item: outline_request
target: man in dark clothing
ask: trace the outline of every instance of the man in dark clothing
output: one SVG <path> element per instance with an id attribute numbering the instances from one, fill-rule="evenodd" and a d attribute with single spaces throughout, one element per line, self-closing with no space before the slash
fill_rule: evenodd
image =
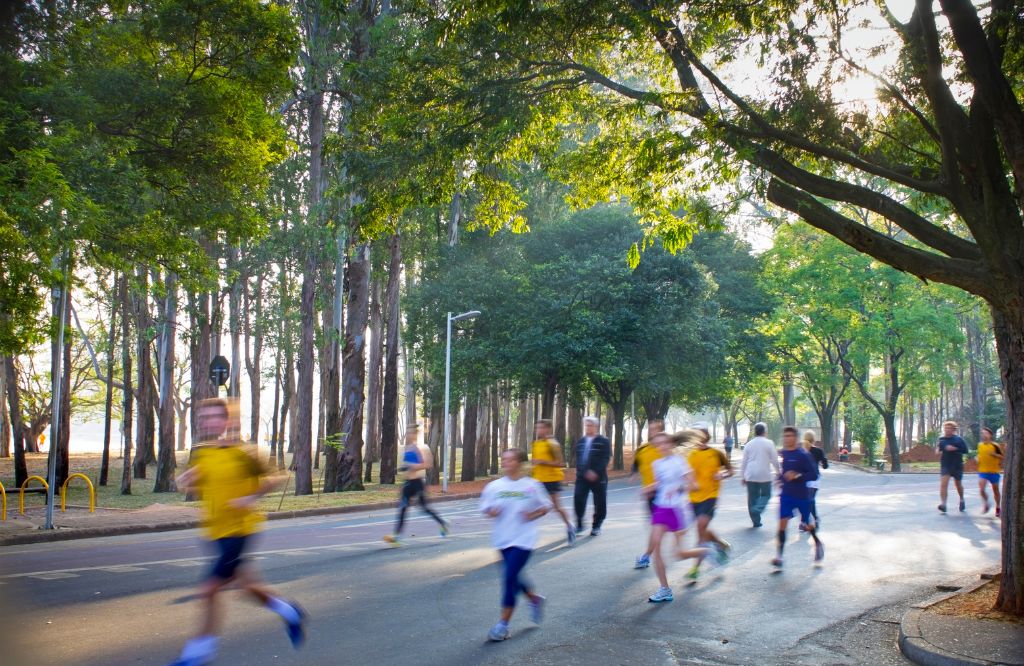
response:
<path id="1" fill-rule="evenodd" d="M 968 453 L 967 443 L 957 434 L 958 424 L 952 421 L 948 421 L 943 424 L 943 436 L 939 438 L 937 449 L 941 455 L 940 466 L 941 470 L 940 487 L 940 503 L 937 510 L 945 514 L 947 510 L 947 500 L 949 480 L 953 478 L 959 497 L 959 511 L 964 512 L 966 508 L 962 483 L 963 470 L 964 464 L 963 459 Z"/>
<path id="2" fill-rule="evenodd" d="M 772 565 L 778 568 L 782 568 L 787 525 L 795 512 L 799 511 L 801 521 L 807 525 L 806 530 L 814 542 L 814 562 L 820 562 L 824 556 L 824 547 L 816 533 L 816 526 L 812 515 L 807 483 L 819 479 L 818 467 L 811 455 L 799 446 L 797 428 L 787 425 L 783 430 L 783 449 L 780 453 L 781 465 L 780 515 L 777 539 L 777 555 L 772 561 Z"/>
<path id="3" fill-rule="evenodd" d="M 599 419 L 589 416 L 584 420 L 585 435 L 576 445 L 576 457 L 577 465 L 574 495 L 574 504 L 576 520 L 576 534 L 583 533 L 583 522 L 588 496 L 592 491 L 594 498 L 594 512 L 591 536 L 599 536 L 607 511 L 607 468 L 611 455 L 611 446 L 609 440 L 599 434 Z"/>

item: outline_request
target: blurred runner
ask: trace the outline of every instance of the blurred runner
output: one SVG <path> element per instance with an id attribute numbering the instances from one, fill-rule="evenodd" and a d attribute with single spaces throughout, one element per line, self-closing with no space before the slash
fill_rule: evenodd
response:
<path id="1" fill-rule="evenodd" d="M 560 505 L 559 499 L 565 474 L 564 469 L 564 459 L 561 446 L 552 436 L 552 424 L 550 420 L 542 419 L 535 422 L 535 440 L 532 444 L 532 477 L 543 484 L 549 495 L 555 512 L 559 514 L 566 526 L 568 545 L 573 546 L 576 541 L 576 534 L 568 515 Z"/>
<path id="2" fill-rule="evenodd" d="M 820 562 L 824 557 L 824 547 L 816 533 L 816 527 L 810 511 L 807 482 L 818 479 L 818 467 L 809 453 L 799 446 L 797 428 L 787 425 L 783 430 L 783 448 L 780 454 L 781 460 L 781 470 L 780 515 L 777 538 L 777 555 L 772 561 L 773 567 L 782 568 L 787 525 L 794 512 L 799 511 L 801 519 L 807 526 L 806 530 L 815 543 L 814 558 L 815 562 Z"/>
<path id="3" fill-rule="evenodd" d="M 944 514 L 947 510 L 947 501 L 949 480 L 953 479 L 955 487 L 959 496 L 959 511 L 964 512 L 966 507 L 962 482 L 964 464 L 963 459 L 968 453 L 967 443 L 957 434 L 958 424 L 953 421 L 945 421 L 943 425 L 943 436 L 939 438 L 937 449 L 941 455 L 940 464 L 940 504 L 937 509 Z"/>
<path id="4" fill-rule="evenodd" d="M 400 469 L 405 479 L 402 486 L 397 521 L 394 533 L 383 537 L 384 541 L 396 547 L 400 545 L 400 536 L 404 526 L 406 513 L 410 505 L 418 498 L 422 511 L 433 518 L 439 524 L 441 537 L 445 537 L 450 531 L 450 524 L 431 509 L 427 502 L 425 477 L 427 470 L 433 468 L 433 458 L 429 447 L 419 444 L 419 424 L 410 424 L 406 430 L 406 444 Z"/>
<path id="5" fill-rule="evenodd" d="M 728 552 L 731 548 L 729 543 L 716 535 L 709 527 L 714 516 L 722 480 L 731 477 L 733 473 L 730 461 L 721 450 L 710 446 L 711 435 L 706 425 L 702 423 L 693 425 L 690 431 L 696 433 L 694 439 L 696 447 L 687 457 L 688 466 L 693 470 L 694 482 L 689 494 L 698 532 L 698 543 L 702 545 L 709 544 L 715 549 L 720 563 L 725 563 L 728 559 Z M 688 575 L 693 581 L 698 577 L 700 562 L 697 562 Z"/>
<path id="6" fill-rule="evenodd" d="M 980 493 L 983 500 L 983 513 L 987 513 L 990 507 L 985 487 L 991 484 L 995 506 L 995 517 L 1001 517 L 1001 505 L 1000 486 L 1003 455 L 1002 448 L 993 441 L 994 434 L 989 427 L 981 427 L 981 440 L 978 445 L 977 454 L 978 475 Z"/>
<path id="7" fill-rule="evenodd" d="M 664 421 L 659 419 L 652 419 L 648 425 L 648 441 L 642 444 L 635 453 L 632 471 L 640 476 L 642 489 L 652 486 L 654 482 L 653 462 L 663 457 L 658 448 L 653 442 L 654 438 L 664 431 Z M 642 569 L 649 567 L 651 553 L 650 549 L 651 541 L 649 536 L 646 541 L 645 551 L 635 559 L 634 569 Z M 654 495 L 644 495 L 650 517 L 653 513 L 654 505 Z"/>
<path id="8" fill-rule="evenodd" d="M 814 432 L 808 429 L 803 436 L 803 441 L 804 447 L 811 455 L 820 469 L 828 469 L 828 460 L 822 448 L 818 446 Z M 820 487 L 820 471 L 819 478 L 813 481 L 808 481 L 807 485 L 811 508 L 811 513 L 814 519 L 817 529 L 820 529 L 820 519 L 816 507 L 816 496 Z M 806 531 L 806 524 L 801 521 L 800 528 L 801 531 Z"/>

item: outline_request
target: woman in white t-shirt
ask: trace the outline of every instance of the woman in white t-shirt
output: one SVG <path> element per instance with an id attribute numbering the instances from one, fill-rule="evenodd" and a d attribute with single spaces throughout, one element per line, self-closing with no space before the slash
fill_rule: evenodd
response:
<path id="1" fill-rule="evenodd" d="M 528 459 L 526 452 L 520 449 L 510 449 L 501 455 L 504 476 L 488 484 L 481 495 L 480 510 L 487 516 L 495 519 L 491 542 L 501 553 L 504 563 L 504 590 L 502 602 L 501 619 L 489 632 L 489 641 L 502 641 L 510 637 L 508 626 L 519 592 L 523 592 L 529 600 L 533 622 L 539 623 L 542 617 L 544 598 L 535 592 L 531 584 L 524 579 L 521 574 L 538 540 L 538 528 L 534 521 L 547 513 L 553 507 L 548 493 L 542 484 L 524 473 L 523 465 Z"/>
<path id="2" fill-rule="evenodd" d="M 675 551 L 678 559 L 696 558 L 698 565 L 711 551 L 707 548 L 682 549 L 682 539 L 687 529 L 694 521 L 688 494 L 694 487 L 694 475 L 686 460 L 674 452 L 674 440 L 668 434 L 658 434 L 652 442 L 657 447 L 663 456 L 653 463 L 654 483 L 644 488 L 644 492 L 653 496 L 652 527 L 650 538 L 649 551 L 653 553 L 653 562 L 660 584 L 659 590 L 648 598 L 650 602 L 656 603 L 672 601 L 674 597 L 667 580 L 666 567 L 661 551 L 661 544 L 666 533 L 671 532 L 675 538 Z"/>

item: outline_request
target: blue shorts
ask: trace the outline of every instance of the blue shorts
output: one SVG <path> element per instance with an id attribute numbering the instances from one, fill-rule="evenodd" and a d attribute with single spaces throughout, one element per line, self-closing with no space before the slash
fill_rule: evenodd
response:
<path id="1" fill-rule="evenodd" d="M 994 484 L 999 484 L 1001 477 L 1000 473 L 980 473 L 980 471 L 978 475 L 980 479 L 986 480 Z"/>
<path id="2" fill-rule="evenodd" d="M 780 497 L 780 518 L 785 519 L 791 518 L 795 511 L 799 511 L 802 523 L 809 524 L 813 522 L 811 518 L 811 509 L 812 503 L 809 498 L 797 498 L 782 494 Z"/>
<path id="3" fill-rule="evenodd" d="M 234 577 L 238 569 L 244 562 L 243 554 L 245 549 L 247 540 L 247 536 L 238 536 L 234 537 L 226 537 L 212 541 L 217 550 L 218 556 L 214 562 L 209 574 L 212 577 L 227 581 Z"/>

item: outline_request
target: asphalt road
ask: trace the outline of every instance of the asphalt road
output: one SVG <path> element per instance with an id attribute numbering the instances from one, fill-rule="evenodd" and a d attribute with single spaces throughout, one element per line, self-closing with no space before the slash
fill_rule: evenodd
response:
<path id="1" fill-rule="evenodd" d="M 610 664 L 861 664 L 904 663 L 892 644 L 900 609 L 910 600 L 935 592 L 935 586 L 998 565 L 999 523 L 980 514 L 973 474 L 968 479 L 968 513 L 941 515 L 935 510 L 937 478 L 933 475 L 890 476 L 835 469 L 825 473 L 818 501 L 827 553 L 823 567 L 814 566 L 808 541 L 791 527 L 785 572 L 773 574 L 769 562 L 774 550 L 773 519 L 760 530 L 749 527 L 743 488 L 735 478 L 727 481 L 714 526 L 735 548 L 730 565 L 708 571 L 695 587 L 683 586 L 684 562 L 668 570 L 677 597 L 673 603 L 652 606 L 645 599 L 658 587 L 653 570 L 633 571 L 632 564 L 646 534 L 646 510 L 638 500 L 636 483 L 612 483 L 604 533 L 567 549 L 557 517 L 545 517 L 541 543 L 526 571 L 549 601 L 544 625 L 534 628 L 523 611 L 512 620 L 512 639 L 498 645 L 484 641 L 499 608 L 499 557 L 489 544 L 489 522 L 477 513 L 475 500 L 436 505 L 455 527 L 451 537 L 440 539 L 432 522 L 415 512 L 403 548 L 389 549 L 380 540 L 393 524 L 391 510 L 270 523 L 254 550 L 265 578 L 285 596 L 298 600 L 310 614 L 309 641 L 299 653 L 291 649 L 279 618 L 231 591 L 225 604 L 227 619 L 218 663 L 225 664 Z M 171 662 L 196 625 L 198 607 L 191 595 L 210 558 L 196 531 L 187 531 L 0 548 L 0 598 L 4 602 L 0 664 L 157 665 Z"/>

